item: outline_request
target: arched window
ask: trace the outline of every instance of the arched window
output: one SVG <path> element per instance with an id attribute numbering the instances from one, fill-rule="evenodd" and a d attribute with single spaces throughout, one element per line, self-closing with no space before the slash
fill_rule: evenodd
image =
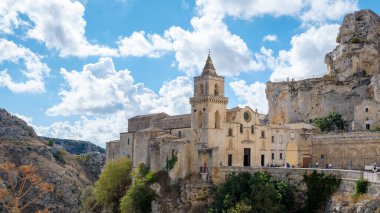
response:
<path id="1" fill-rule="evenodd" d="M 197 120 L 197 126 L 198 128 L 202 128 L 202 112 L 200 111 L 198 111 Z"/>
<path id="2" fill-rule="evenodd" d="M 200 84 L 200 95 L 203 95 L 204 93 L 204 89 L 203 84 Z"/>
<path id="3" fill-rule="evenodd" d="M 215 128 L 218 129 L 220 128 L 220 116 L 218 111 L 216 111 L 215 114 Z"/>
<path id="4" fill-rule="evenodd" d="M 214 94 L 215 96 L 219 96 L 219 88 L 217 84 L 215 84 L 214 89 Z"/>

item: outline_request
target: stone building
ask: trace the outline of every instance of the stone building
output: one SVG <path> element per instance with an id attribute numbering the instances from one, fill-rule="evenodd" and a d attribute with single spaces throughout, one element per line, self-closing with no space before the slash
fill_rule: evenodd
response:
<path id="1" fill-rule="evenodd" d="M 308 166 L 311 158 L 309 133 L 314 127 L 309 124 L 269 125 L 266 116 L 261 114 L 247 106 L 242 108 L 237 107 L 227 110 L 228 99 L 224 93 L 224 77 L 218 75 L 209 54 L 201 75 L 194 78 L 194 96 L 190 98 L 191 110 L 190 114 L 170 116 L 164 113 L 137 116 L 128 120 L 128 132 L 120 133 L 120 140 L 108 142 L 106 146 L 107 161 L 124 156 L 131 158 L 134 166 L 144 162 L 154 171 L 165 169 L 170 170 L 170 176 L 174 178 L 184 177 L 192 173 L 202 172 L 215 180 L 219 178 L 218 173 L 220 167 L 258 167 L 277 164 L 282 165 L 287 162 L 297 167 Z M 168 168 L 172 158 L 177 158 L 174 168 Z"/>
<path id="2" fill-rule="evenodd" d="M 263 115 L 247 106 L 227 109 L 228 99 L 224 93 L 224 77 L 218 75 L 209 55 L 201 75 L 194 78 L 194 96 L 190 98 L 191 110 L 188 114 L 172 116 L 162 113 L 136 116 L 128 120 L 128 132 L 120 133 L 120 140 L 107 142 L 107 161 L 123 156 L 131 157 L 134 166 L 140 163 L 145 163 L 154 171 L 163 169 L 170 170 L 170 176 L 176 178 L 199 172 L 217 181 L 224 175 L 221 171 L 232 170 L 237 171 L 243 167 L 259 167 L 271 165 L 282 165 L 288 163 L 296 167 L 306 167 L 317 162 L 322 166 L 332 164 L 333 168 L 362 169 L 367 165 L 380 164 L 380 133 L 369 132 L 380 128 L 380 17 L 368 9 L 349 14 L 344 19 L 337 38 L 338 46 L 330 53 L 326 54 L 327 74 L 322 77 L 296 81 L 268 82 L 266 90 L 269 107 L 268 115 Z M 313 119 L 329 114 L 331 112 L 339 112 L 347 122 L 346 129 L 351 132 L 322 134 L 316 132 L 312 123 Z"/>
<path id="3" fill-rule="evenodd" d="M 337 38 L 338 45 L 334 50 L 326 55 L 327 73 L 323 77 L 294 81 L 272 82 L 267 83 L 266 93 L 269 104 L 269 118 L 272 125 L 287 125 L 300 122 L 311 123 L 316 118 L 325 116 L 332 112 L 339 112 L 347 122 L 346 132 L 338 132 L 326 134 L 312 134 L 308 139 L 310 145 L 311 161 L 314 165 L 317 161 L 320 165 L 332 164 L 333 168 L 356 169 L 364 169 L 365 165 L 380 164 L 380 134 L 372 131 L 379 130 L 380 126 L 380 16 L 369 10 L 363 10 L 346 15 L 340 28 Z"/>

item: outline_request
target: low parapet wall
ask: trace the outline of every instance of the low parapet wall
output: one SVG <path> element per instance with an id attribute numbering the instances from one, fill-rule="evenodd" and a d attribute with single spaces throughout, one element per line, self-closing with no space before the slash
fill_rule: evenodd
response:
<path id="1" fill-rule="evenodd" d="M 312 171 L 323 172 L 326 174 L 332 174 L 337 176 L 343 179 L 356 179 L 363 178 L 363 171 L 351 170 L 326 169 L 306 168 L 290 168 L 272 167 L 266 168 L 268 167 L 259 167 L 255 168 L 249 167 L 220 167 L 219 171 L 222 176 L 224 177 L 228 174 L 234 172 L 246 172 L 253 173 L 261 171 L 264 172 L 264 171 L 269 173 L 273 176 L 277 178 L 283 179 L 285 180 L 287 176 L 291 174 L 294 175 L 298 175 L 302 177 L 305 173 L 311 173 Z"/>
<path id="2" fill-rule="evenodd" d="M 306 173 L 310 173 L 316 171 L 319 173 L 331 174 L 336 176 L 342 179 L 340 187 L 338 191 L 343 192 L 353 193 L 355 189 L 355 181 L 363 177 L 363 171 L 351 170 L 325 169 L 307 168 L 286 168 L 272 167 L 274 168 L 258 167 L 254 168 L 250 167 L 228 167 L 224 166 L 219 168 L 218 173 L 212 178 L 214 182 L 219 183 L 223 181 L 228 174 L 234 173 L 247 172 L 251 173 L 262 172 L 267 172 L 277 179 L 283 180 L 288 182 L 296 187 L 298 191 L 306 191 L 307 187 L 303 181 L 303 175 Z M 369 180 L 370 184 L 368 189 L 368 193 L 373 195 L 380 194 L 380 182 L 376 182 Z"/>

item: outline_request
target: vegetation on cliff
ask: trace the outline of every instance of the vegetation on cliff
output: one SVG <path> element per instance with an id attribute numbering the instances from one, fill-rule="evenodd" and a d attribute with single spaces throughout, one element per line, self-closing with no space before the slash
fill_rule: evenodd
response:
<path id="1" fill-rule="evenodd" d="M 130 174 L 132 170 L 132 165 L 131 161 L 127 158 L 121 158 L 116 160 L 108 162 L 105 166 L 97 181 L 95 183 L 94 189 L 93 191 L 96 202 L 96 204 L 101 206 L 105 209 L 116 211 L 119 207 L 119 201 L 121 197 L 125 194 L 131 183 L 132 179 Z"/>
<path id="2" fill-rule="evenodd" d="M 333 131 L 338 130 L 343 130 L 345 129 L 346 121 L 343 120 L 342 115 L 336 112 L 332 112 L 327 115 L 327 116 L 314 119 L 313 122 L 319 129 L 320 131 L 325 132 Z"/>
<path id="3" fill-rule="evenodd" d="M 147 168 L 144 164 L 140 164 L 133 173 L 133 185 L 129 188 L 127 192 L 120 201 L 120 212 L 125 213 L 140 213 L 151 212 L 151 202 L 155 199 L 156 195 L 154 191 L 150 188 L 150 184 L 154 182 L 154 176 L 152 172 L 149 172 L 149 168 Z"/>
<path id="4" fill-rule="evenodd" d="M 304 174 L 304 181 L 307 186 L 307 200 L 305 209 L 302 211 L 305 212 L 312 213 L 323 207 L 323 206 L 333 193 L 338 189 L 340 185 L 341 179 L 340 179 L 333 175 L 326 175 L 323 173 L 318 173 L 314 171 L 310 174 Z"/>
<path id="5" fill-rule="evenodd" d="M 154 181 L 154 176 L 144 164 L 140 164 L 136 169 L 132 170 L 132 162 L 127 158 L 120 158 L 107 163 L 102 172 L 99 178 L 95 183 L 94 187 L 89 187 L 84 191 L 84 195 L 82 199 L 82 203 L 81 212 L 100 212 L 104 211 L 109 212 L 126 212 L 130 213 L 137 212 L 142 213 L 151 211 L 151 203 L 156 196 L 155 192 L 149 187 Z"/>
<path id="6" fill-rule="evenodd" d="M 213 195 L 215 203 L 211 211 L 214 212 L 269 212 L 286 212 L 293 208 L 293 202 L 294 198 L 293 193 L 290 187 L 286 182 L 273 179 L 269 174 L 259 172 L 252 174 L 244 172 L 245 173 L 233 174 L 228 175 L 224 183 L 217 187 Z"/>

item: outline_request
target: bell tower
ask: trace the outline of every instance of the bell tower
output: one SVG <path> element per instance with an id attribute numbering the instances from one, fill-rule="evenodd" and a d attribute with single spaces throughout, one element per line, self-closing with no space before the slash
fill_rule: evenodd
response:
<path id="1" fill-rule="evenodd" d="M 192 130 L 196 133 L 195 141 L 195 145 L 201 146 L 207 148 L 218 147 L 219 143 L 223 143 L 224 139 L 217 137 L 225 136 L 226 134 L 223 127 L 225 126 L 226 116 L 226 106 L 228 102 L 228 98 L 224 97 L 224 77 L 218 76 L 209 53 L 201 75 L 194 78 L 194 97 L 190 98 L 191 110 L 191 120 Z"/>

